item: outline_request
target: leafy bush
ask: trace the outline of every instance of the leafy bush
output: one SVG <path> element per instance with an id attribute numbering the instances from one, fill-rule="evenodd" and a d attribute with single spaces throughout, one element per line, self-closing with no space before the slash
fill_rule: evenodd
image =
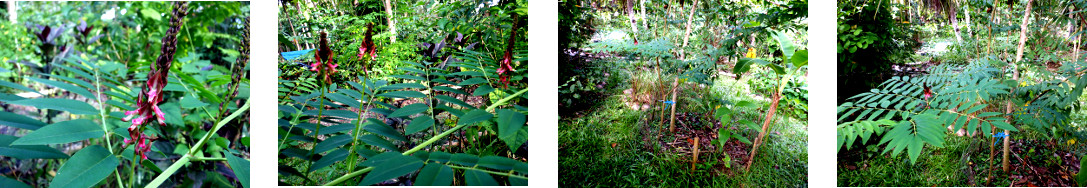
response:
<path id="1" fill-rule="evenodd" d="M 0 81 L 0 86 L 12 89 L 0 91 L 0 101 L 6 110 L 0 113 L 0 124 L 20 129 L 16 135 L 0 135 L 0 164 L 7 166 L 29 161 L 47 162 L 39 169 L 25 170 L 30 177 L 0 177 L 2 187 L 90 187 L 100 185 L 166 187 L 206 184 L 218 186 L 249 186 L 248 139 L 248 31 L 247 4 L 214 2 L 134 3 L 94 2 L 19 2 L 19 20 L 30 25 L 28 34 L 34 39 L 27 49 L 14 51 L 14 67 L 9 70 L 16 82 Z M 215 51 L 224 54 L 213 59 L 205 59 L 208 46 L 193 44 L 206 41 L 214 43 L 218 39 L 227 39 L 229 45 L 218 46 Z M 126 15 L 114 13 L 119 9 L 132 12 Z M 16 30 L 3 25 L 0 31 Z M 137 28 L 143 28 L 143 34 L 135 35 Z M 124 44 L 142 44 L 124 49 Z M 100 16 L 101 11 L 116 17 Z M 191 179 L 193 175 L 207 178 Z M 190 36 L 208 36 L 197 39 Z"/>

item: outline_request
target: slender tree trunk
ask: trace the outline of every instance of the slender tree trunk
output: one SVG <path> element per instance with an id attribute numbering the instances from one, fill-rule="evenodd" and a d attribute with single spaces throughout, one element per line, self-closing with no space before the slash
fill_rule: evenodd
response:
<path id="1" fill-rule="evenodd" d="M 17 23 L 17 10 L 16 12 L 17 6 L 17 2 L 15 1 L 7 1 L 8 18 L 11 23 Z"/>
<path id="2" fill-rule="evenodd" d="M 642 27 L 643 29 L 647 29 L 647 19 L 645 7 L 646 2 L 645 1 L 647 0 L 641 0 L 640 3 L 641 14 L 642 22 Z"/>
<path id="3" fill-rule="evenodd" d="M 965 15 L 964 13 L 966 24 L 965 22 L 967 33 L 967 37 L 970 38 L 974 38 L 973 32 L 972 28 L 971 15 L 969 4 L 968 2 L 964 7 L 965 13 Z"/>
<path id="4" fill-rule="evenodd" d="M 685 55 L 684 48 L 687 46 L 689 39 L 691 31 L 691 28 L 693 20 L 693 16 L 694 10 L 698 8 L 697 7 L 698 2 L 699 1 L 695 0 L 693 4 L 691 5 L 686 25 L 685 33 L 682 45 L 680 49 L 680 60 L 684 60 L 685 59 Z"/>
<path id="5" fill-rule="evenodd" d="M 781 98 L 780 90 L 772 97 L 772 102 L 768 114 L 767 114 L 762 127 L 762 132 L 760 132 L 753 145 L 751 153 L 749 156 L 748 162 L 745 167 L 745 170 L 749 170 L 753 163 L 754 163 L 754 159 L 757 152 L 758 147 L 764 142 L 764 139 L 768 131 L 769 126 L 775 113 L 778 106 L 779 101 Z"/>
<path id="6" fill-rule="evenodd" d="M 390 0 L 384 0 L 385 7 L 387 20 L 388 24 L 388 27 L 392 35 L 390 38 L 391 43 L 396 43 L 397 31 L 393 17 L 396 16 L 392 10 L 393 5 Z"/>
<path id="7" fill-rule="evenodd" d="M 1015 63 L 1012 64 L 1013 70 L 1013 80 L 1018 81 L 1019 77 L 1019 73 L 1017 69 L 1017 64 L 1021 62 L 1023 53 L 1025 46 L 1027 27 L 1032 7 L 1032 1 L 1028 0 L 1026 9 L 1023 16 L 1022 22 L 1020 26 L 1020 38 L 1017 50 Z M 1008 130 L 1004 130 L 1005 135 L 1008 135 L 1008 137 L 1004 139 L 1003 146 L 1003 155 L 1002 166 L 1005 173 L 1008 173 L 1010 166 L 1009 167 L 1010 141 L 1011 137 Z M 1013 105 L 1011 101 L 1007 101 L 1007 105 L 1006 114 L 1012 114 Z M 1011 118 L 1009 117 L 1006 121 L 1011 125 Z"/>
<path id="8" fill-rule="evenodd" d="M 959 25 L 957 19 L 957 9 L 954 8 L 953 7 L 948 15 L 948 18 L 952 24 L 953 25 L 952 30 L 956 38 L 956 42 L 957 42 L 961 43 L 962 41 L 961 34 L 960 36 L 959 29 Z"/>

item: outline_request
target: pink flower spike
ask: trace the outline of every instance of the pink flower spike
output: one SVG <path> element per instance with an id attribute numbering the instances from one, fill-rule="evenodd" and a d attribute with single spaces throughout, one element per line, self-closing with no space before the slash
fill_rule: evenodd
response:
<path id="1" fill-rule="evenodd" d="M 331 70 L 331 72 L 336 72 L 336 69 L 334 69 L 338 67 L 338 64 L 330 64 L 330 66 L 329 66 Z"/>
<path id="2" fill-rule="evenodd" d="M 152 105 L 153 108 L 158 120 L 159 121 L 161 125 L 165 126 L 165 123 L 164 114 L 159 107 L 160 106 L 154 105 Z"/>
<path id="3" fill-rule="evenodd" d="M 127 138 L 126 137 L 123 141 L 125 145 L 131 144 L 132 142 L 132 140 Z"/>

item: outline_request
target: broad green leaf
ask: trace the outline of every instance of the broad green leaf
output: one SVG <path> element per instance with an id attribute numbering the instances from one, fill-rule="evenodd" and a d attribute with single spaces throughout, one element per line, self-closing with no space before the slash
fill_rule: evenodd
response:
<path id="1" fill-rule="evenodd" d="M 344 160 L 347 156 L 349 154 L 348 151 L 342 148 L 340 148 L 330 152 L 322 157 L 317 161 L 313 163 L 313 167 L 310 167 L 310 172 L 313 172 L 329 166 L 337 162 Z"/>
<path id="2" fill-rule="evenodd" d="M 424 89 L 427 87 L 423 85 L 418 83 L 400 83 L 398 84 L 392 84 L 381 88 L 381 90 L 392 90 L 409 89 L 407 88 L 414 89 Z"/>
<path id="3" fill-rule="evenodd" d="M 450 167 L 441 164 L 435 163 L 429 163 L 421 170 L 415 180 L 415 185 L 422 186 L 447 186 L 451 185 L 454 176 L 453 171 Z"/>
<path id="4" fill-rule="evenodd" d="M 360 137 L 360 141 L 361 140 L 367 144 L 370 145 L 377 146 L 386 149 L 390 151 L 399 151 L 399 150 L 395 145 L 388 141 L 376 135 L 371 134 L 367 134 Z"/>
<path id="5" fill-rule="evenodd" d="M 433 126 L 434 124 L 434 119 L 429 116 L 421 116 L 412 120 L 410 124 L 406 127 L 405 132 L 406 130 L 406 134 L 413 134 L 418 132 L 423 131 Z"/>
<path id="6" fill-rule="evenodd" d="M 519 112 L 513 110 L 503 109 L 498 109 L 498 119 L 496 120 L 498 127 L 498 133 L 499 139 L 503 140 L 509 146 L 511 151 L 516 151 L 516 147 L 521 146 L 518 144 L 515 146 L 513 142 L 516 140 L 517 132 L 520 131 L 527 121 L 527 116 Z"/>
<path id="7" fill-rule="evenodd" d="M 237 177 L 239 182 L 243 185 L 244 188 L 250 188 L 250 161 L 247 159 L 241 158 L 227 152 L 224 152 L 223 155 L 227 157 L 227 161 L 231 169 L 233 170 L 235 177 Z"/>
<path id="8" fill-rule="evenodd" d="M 443 101 L 459 105 L 466 108 L 477 108 L 463 101 L 449 96 L 443 95 L 438 95 L 434 97 L 436 98 Z"/>
<path id="9" fill-rule="evenodd" d="M 315 146 L 313 153 L 321 153 L 338 148 L 346 144 L 351 142 L 353 138 L 352 136 L 347 134 L 342 134 L 344 135 L 334 136 L 329 138 L 322 141 Z"/>
<path id="10" fill-rule="evenodd" d="M 162 17 L 160 13 L 152 8 L 148 7 L 144 7 L 144 8 L 140 10 L 141 15 L 146 18 L 157 21 L 161 21 L 161 17 Z"/>
<path id="11" fill-rule="evenodd" d="M 197 97 L 185 96 L 187 97 L 183 97 L 180 101 L 180 105 L 182 108 L 189 109 L 198 108 L 203 107 L 208 105 L 208 103 L 205 103 L 196 98 Z"/>
<path id="12" fill-rule="evenodd" d="M 460 119 L 457 124 L 460 125 L 469 124 L 473 124 L 488 120 L 492 118 L 493 116 L 492 114 L 480 109 L 475 109 L 473 110 L 468 112 L 462 116 L 461 115 Z"/>
<path id="13" fill-rule="evenodd" d="M 80 95 L 93 100 L 97 100 L 97 98 L 94 94 L 87 90 L 81 87 L 69 84 L 63 82 L 44 79 L 33 77 L 25 77 L 31 80 L 52 86 L 66 90 Z"/>
<path id="14" fill-rule="evenodd" d="M 473 93 L 472 95 L 475 96 L 483 96 L 488 94 L 494 91 L 495 90 L 492 86 L 488 85 L 482 85 L 476 89 Z"/>
<path id="15" fill-rule="evenodd" d="M 430 108 L 426 104 L 420 103 L 414 103 L 409 105 L 408 105 L 401 108 L 388 115 L 387 118 L 391 118 L 402 117 L 413 115 L 423 112 L 424 112 Z"/>
<path id="16" fill-rule="evenodd" d="M 469 154 L 463 153 L 456 153 L 458 154 L 453 154 L 449 161 L 452 162 L 452 163 L 465 166 L 475 166 L 477 163 L 479 159 L 477 156 Z"/>
<path id="17" fill-rule="evenodd" d="M 91 138 L 97 138 L 102 137 L 105 133 L 101 127 L 91 120 L 85 119 L 77 119 L 68 121 L 60 122 L 48 125 L 34 131 L 14 141 L 11 145 L 34 145 L 57 144 L 61 144 L 84 140 Z"/>
<path id="18" fill-rule="evenodd" d="M 406 142 L 408 141 L 403 135 L 396 130 L 391 127 L 383 122 L 369 117 L 368 121 L 372 122 L 365 126 L 364 129 L 369 132 L 374 133 L 393 139 Z"/>
<path id="19" fill-rule="evenodd" d="M 348 97 L 344 95 L 336 93 L 326 93 L 325 96 L 329 99 L 346 105 L 351 107 L 358 108 L 360 107 L 360 102 L 350 97 Z"/>
<path id="20" fill-rule="evenodd" d="M 24 183 L 17 180 L 12 179 L 5 176 L 0 176 L 0 187 L 11 188 L 31 188 L 30 186 Z"/>
<path id="21" fill-rule="evenodd" d="M 46 124 L 38 120 L 21 115 L 3 111 L 0 111 L 0 125 L 4 125 L 23 129 L 34 130 L 38 129 L 46 125 Z"/>
<path id="22" fill-rule="evenodd" d="M 461 83 L 457 84 L 458 86 L 473 85 L 484 83 L 488 82 L 487 81 L 487 80 L 482 78 L 476 77 L 462 81 Z"/>
<path id="23" fill-rule="evenodd" d="M 384 161 L 374 166 L 374 170 L 368 173 L 358 185 L 365 186 L 371 185 L 407 174 L 418 170 L 423 166 L 423 162 L 417 158 L 409 156 L 405 156 L 398 152 L 389 152 L 380 154 L 368 160 L 379 160 Z"/>
<path id="24" fill-rule="evenodd" d="M 32 106 L 41 109 L 51 109 L 55 110 L 66 111 L 73 114 L 96 115 L 99 113 L 94 107 L 90 105 L 85 102 L 69 99 L 49 98 L 37 98 L 35 99 L 29 99 L 9 102 L 9 104 L 21 105 L 28 106 Z"/>
<path id="25" fill-rule="evenodd" d="M 393 98 L 424 98 L 427 96 L 426 95 L 418 91 L 391 91 L 393 92 L 388 92 L 380 94 L 377 95 L 377 96 Z"/>
<path id="26" fill-rule="evenodd" d="M 800 51 L 796 51 L 796 52 L 790 60 L 791 60 L 793 65 L 798 68 L 801 67 L 806 66 L 808 63 L 808 50 L 798 50 Z"/>
<path id="27" fill-rule="evenodd" d="M 479 159 L 478 166 L 484 167 L 500 171 L 504 171 L 515 170 L 522 173 L 527 173 L 527 169 L 522 169 L 516 168 L 523 162 L 505 157 L 497 156 L 487 156 Z"/>
<path id="28" fill-rule="evenodd" d="M 38 91 L 25 86 L 10 82 L 0 80 L 0 86 L 4 86 L 9 87 L 15 89 L 31 92 L 40 94 Z"/>
<path id="29" fill-rule="evenodd" d="M 18 137 L 7 135 L 0 135 L 0 156 L 6 156 L 21 159 L 59 159 L 68 158 L 68 155 L 54 148 L 43 145 L 9 145 L 14 141 L 19 138 Z"/>
<path id="30" fill-rule="evenodd" d="M 466 170 L 464 175 L 467 186 L 496 186 L 498 185 L 495 179 L 490 175 L 486 173 L 474 170 Z"/>
<path id="31" fill-rule="evenodd" d="M 81 149 L 77 152 L 66 162 L 61 166 L 56 175 L 49 184 L 52 187 L 61 187 L 84 188 L 94 186 L 114 172 L 119 164 L 119 160 L 108 150 L 101 146 L 94 145 Z"/>
<path id="32" fill-rule="evenodd" d="M 465 95 L 469 95 L 469 93 L 462 91 L 458 89 L 453 88 L 444 86 L 436 86 L 432 88 L 435 89 L 433 90 L 449 92 L 459 94 Z M 441 96 L 440 94 L 439 96 Z"/>
<path id="33" fill-rule="evenodd" d="M 793 43 L 792 39 L 787 36 L 785 32 L 777 31 L 773 31 L 773 36 L 778 43 L 780 49 L 783 53 L 784 57 L 788 58 L 792 57 L 795 51 L 795 46 Z"/>

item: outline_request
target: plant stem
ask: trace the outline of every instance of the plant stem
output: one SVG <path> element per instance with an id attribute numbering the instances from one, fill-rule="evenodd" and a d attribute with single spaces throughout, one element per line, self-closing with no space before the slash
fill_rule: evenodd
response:
<path id="1" fill-rule="evenodd" d="M 310 151 L 309 155 L 307 155 L 307 158 L 311 158 L 314 154 L 314 150 L 317 143 L 318 143 L 318 139 L 320 127 L 322 127 L 321 123 L 321 118 L 323 111 L 324 108 L 325 94 L 327 87 L 327 86 L 320 88 L 321 95 L 318 99 L 320 103 L 321 104 L 317 107 L 318 109 L 318 114 L 316 117 L 317 119 L 316 128 L 314 132 L 314 148 L 311 148 Z M 310 164 L 307 166 L 307 170 L 305 171 L 309 172 L 312 166 L 315 161 L 310 160 Z"/>
<path id="2" fill-rule="evenodd" d="M 433 137 L 411 149 L 404 152 L 402 155 L 410 155 L 436 142 L 442 138 L 468 125 L 469 124 L 463 124 L 454 127 L 440 134 Z M 323 185 L 324 186 L 329 186 L 336 185 L 342 182 L 367 172 L 372 171 L 374 167 L 369 167 L 364 169 L 347 174 L 330 182 Z M 493 107 L 494 108 L 505 103 L 515 97 L 527 92 L 528 88 L 526 88 L 521 90 L 514 94 L 508 96 L 498 101 L 487 108 L 488 111 L 493 111 Z"/>
<path id="3" fill-rule="evenodd" d="M 95 75 L 95 83 L 98 84 L 95 88 L 98 94 L 96 97 L 100 106 L 99 108 L 100 116 L 100 120 L 102 128 L 105 134 L 104 136 L 107 143 L 107 147 L 111 153 L 111 154 L 115 154 L 112 145 L 110 137 L 111 137 L 111 132 L 108 127 L 108 123 L 106 120 L 106 110 L 107 106 L 102 100 L 102 92 L 100 88 L 101 86 L 99 75 L 100 74 L 97 68 L 94 69 Z M 120 172 L 115 171 L 116 178 L 118 182 L 117 184 L 120 188 L 124 188 L 123 181 L 120 176 Z"/>
<path id="4" fill-rule="evenodd" d="M 181 167 L 189 163 L 192 156 L 191 154 L 187 154 L 181 158 L 163 171 L 163 173 L 151 181 L 145 188 L 155 188 L 162 184 L 169 176 L 173 174 Z M 208 133 L 211 134 L 213 133 Z"/>
<path id="5" fill-rule="evenodd" d="M 508 173 L 496 172 L 488 170 L 475 168 L 465 167 L 461 166 L 442 164 L 452 168 L 464 170 L 471 170 L 483 172 L 491 174 L 505 176 L 514 178 L 525 179 L 529 179 L 525 176 L 516 175 L 512 175 L 512 173 Z"/>
<path id="6" fill-rule="evenodd" d="M 229 116 L 220 121 L 200 140 L 181 158 L 170 166 L 149 183 L 144 187 L 151 188 L 157 188 L 169 177 L 173 175 L 181 166 L 187 165 L 194 156 L 193 155 L 198 151 L 199 151 L 203 144 L 223 126 L 250 108 L 251 100 L 247 100 L 245 104 Z"/>

